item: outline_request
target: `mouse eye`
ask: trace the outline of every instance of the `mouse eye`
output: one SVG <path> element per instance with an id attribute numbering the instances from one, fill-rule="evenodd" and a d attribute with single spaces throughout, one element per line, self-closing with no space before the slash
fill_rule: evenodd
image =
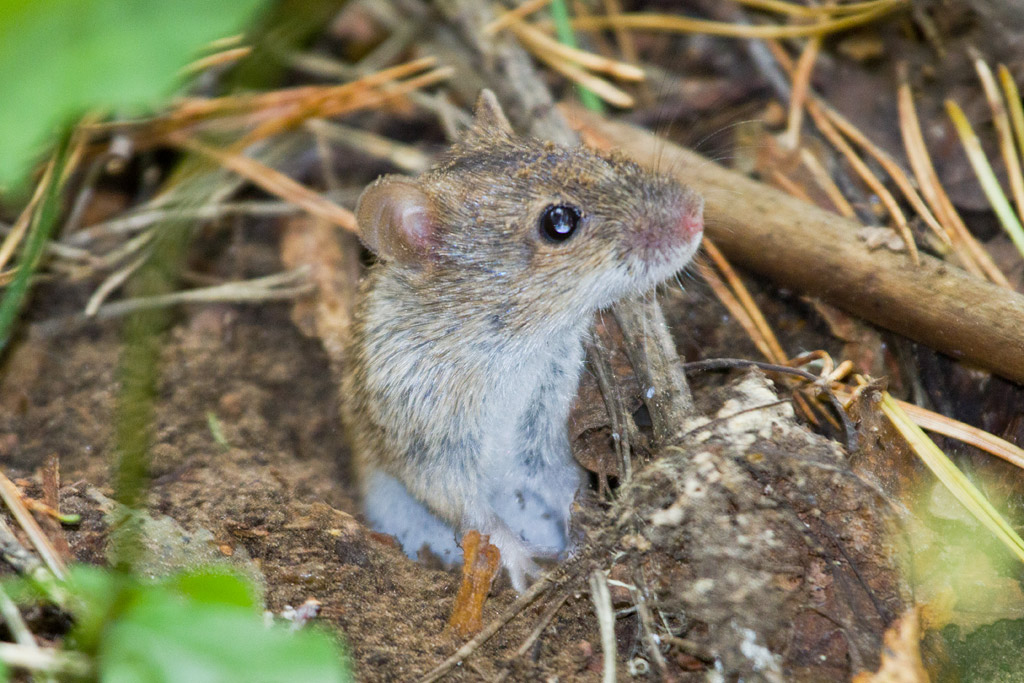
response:
<path id="1" fill-rule="evenodd" d="M 559 204 L 549 206 L 544 209 L 540 217 L 539 226 L 540 233 L 548 240 L 555 243 L 563 242 L 571 237 L 577 229 L 582 215 L 574 206 Z"/>

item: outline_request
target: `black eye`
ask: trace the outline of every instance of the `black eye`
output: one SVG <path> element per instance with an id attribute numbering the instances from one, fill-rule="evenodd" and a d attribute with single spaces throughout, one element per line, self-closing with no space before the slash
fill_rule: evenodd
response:
<path id="1" fill-rule="evenodd" d="M 581 214 L 575 207 L 567 205 L 552 205 L 545 208 L 540 216 L 539 228 L 542 235 L 551 242 L 563 242 L 572 236 L 579 225 Z"/>

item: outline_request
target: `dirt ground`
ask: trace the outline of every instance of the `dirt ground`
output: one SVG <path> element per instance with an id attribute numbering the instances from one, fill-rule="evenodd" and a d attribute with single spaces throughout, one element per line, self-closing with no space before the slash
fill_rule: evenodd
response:
<path id="1" fill-rule="evenodd" d="M 338 417 L 339 398 L 326 355 L 317 341 L 302 336 L 289 318 L 289 303 L 246 307 L 221 305 L 184 308 L 177 317 L 164 343 L 151 473 L 150 509 L 157 520 L 165 515 L 178 524 L 154 544 L 154 570 L 220 559 L 232 561 L 264 581 L 267 609 L 277 612 L 313 597 L 322 604 L 319 622 L 343 634 L 360 680 L 408 680 L 424 673 L 453 652 L 461 641 L 444 629 L 458 584 L 458 575 L 409 561 L 389 539 L 361 525 Z M 37 467 L 51 454 L 60 456 L 62 510 L 83 515 L 82 524 L 64 530 L 75 560 L 104 563 L 107 530 L 100 493 L 110 496 L 108 465 L 111 456 L 120 336 L 118 324 L 110 322 L 53 336 L 27 336 L 10 356 L 0 386 L 0 454 L 6 470 L 32 496 L 40 493 Z M 513 656 L 550 601 L 540 601 L 504 629 L 452 675 L 456 680 L 490 678 L 508 668 L 515 680 L 600 680 L 602 667 L 597 620 L 583 581 L 572 584 L 566 601 L 535 645 L 522 657 Z M 681 349 L 722 356 L 727 344 L 741 344 L 727 355 L 746 353 L 734 327 L 703 288 L 693 282 L 686 293 L 674 288 L 663 297 Z M 717 572 L 717 565 L 675 573 L 698 559 L 684 548 L 700 539 L 667 537 L 667 556 L 650 555 L 643 563 L 671 591 L 692 583 L 704 571 Z M 636 616 L 627 615 L 617 621 L 619 672 L 648 670 Z M 606 509 L 592 502 L 587 516 L 595 566 L 604 566 L 621 529 L 601 525 Z M 500 578 L 484 610 L 485 623 L 508 607 L 517 597 L 505 578 Z M 41 319 L 67 305 L 68 289 L 42 290 L 32 309 Z M 683 679 L 704 677 L 706 665 L 689 654 L 670 654 L 670 666 Z M 845 648 L 831 645 L 832 673 L 850 671 Z M 787 602 L 811 592 L 800 576 L 788 578 Z M 670 495 L 653 488 L 636 493 L 636 505 Z M 215 415 L 227 446 L 217 442 L 208 416 Z M 812 560 L 804 548 L 785 562 L 798 565 Z M 679 613 L 696 610 L 694 603 L 676 595 Z M 775 624 L 775 630 L 794 638 L 790 625 Z M 709 397 L 721 381 L 704 379 Z M 795 536 L 785 543 L 790 550 L 805 543 Z M 581 401 L 600 401 L 599 395 L 584 391 Z"/>

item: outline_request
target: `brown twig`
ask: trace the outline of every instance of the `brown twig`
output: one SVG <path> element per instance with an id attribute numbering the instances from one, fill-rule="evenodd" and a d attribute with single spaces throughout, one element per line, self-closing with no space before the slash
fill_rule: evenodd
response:
<path id="1" fill-rule="evenodd" d="M 516 657 L 522 657 L 535 643 L 548 625 L 570 596 L 570 592 L 563 592 L 558 598 L 554 599 L 539 619 L 535 627 L 516 651 Z M 508 678 L 511 673 L 510 669 L 506 668 L 496 677 L 494 683 L 501 683 Z"/>
<path id="2" fill-rule="evenodd" d="M 685 425 L 694 412 L 692 397 L 680 366 L 680 360 L 671 337 L 668 333 L 663 314 L 655 299 L 645 302 L 638 299 L 628 299 L 614 304 L 611 311 L 623 332 L 626 350 L 643 391 L 643 399 L 651 415 L 653 428 L 653 443 L 657 449 L 671 444 L 685 430 Z"/>
<path id="3" fill-rule="evenodd" d="M 59 495 L 60 483 L 59 460 L 56 454 L 48 456 L 41 472 L 43 496 L 43 502 L 53 511 L 53 515 L 48 515 L 43 523 L 53 541 L 54 546 L 60 556 L 67 561 L 72 559 L 71 551 L 60 522 L 60 510 Z"/>
<path id="4" fill-rule="evenodd" d="M 420 679 L 418 683 L 433 683 L 469 656 L 506 624 L 516 617 L 538 598 L 550 589 L 564 583 L 576 575 L 567 573 L 562 573 L 556 578 L 553 571 L 545 574 L 532 585 L 510 606 L 498 617 L 491 622 L 475 636 L 444 661 Z"/>
<path id="5" fill-rule="evenodd" d="M 51 572 L 58 578 L 64 580 L 67 576 L 67 570 L 65 564 L 51 543 L 23 503 L 20 491 L 3 472 L 0 472 L 0 497 L 11 512 L 12 516 L 25 532 L 32 544 Z"/>

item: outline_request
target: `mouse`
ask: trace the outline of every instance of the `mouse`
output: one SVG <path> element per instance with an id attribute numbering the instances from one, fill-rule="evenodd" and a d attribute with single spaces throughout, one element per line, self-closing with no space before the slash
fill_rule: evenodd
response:
<path id="1" fill-rule="evenodd" d="M 385 175 L 364 189 L 355 208 L 362 241 L 376 257 L 360 287 L 343 358 L 342 419 L 351 447 L 366 520 L 376 530 L 394 536 L 413 560 L 427 549 L 449 566 L 462 562 L 459 540 L 470 529 L 490 537 L 516 590 L 522 592 L 539 574 L 538 559 L 562 557 L 571 546 L 570 520 L 573 503 L 587 476 L 572 456 L 567 423 L 585 361 L 584 347 L 595 313 L 624 297 L 646 293 L 690 263 L 703 234 L 703 199 L 671 178 L 645 169 L 623 157 L 516 135 L 492 92 L 484 90 L 478 99 L 471 128 L 428 170 L 417 177 Z"/>

